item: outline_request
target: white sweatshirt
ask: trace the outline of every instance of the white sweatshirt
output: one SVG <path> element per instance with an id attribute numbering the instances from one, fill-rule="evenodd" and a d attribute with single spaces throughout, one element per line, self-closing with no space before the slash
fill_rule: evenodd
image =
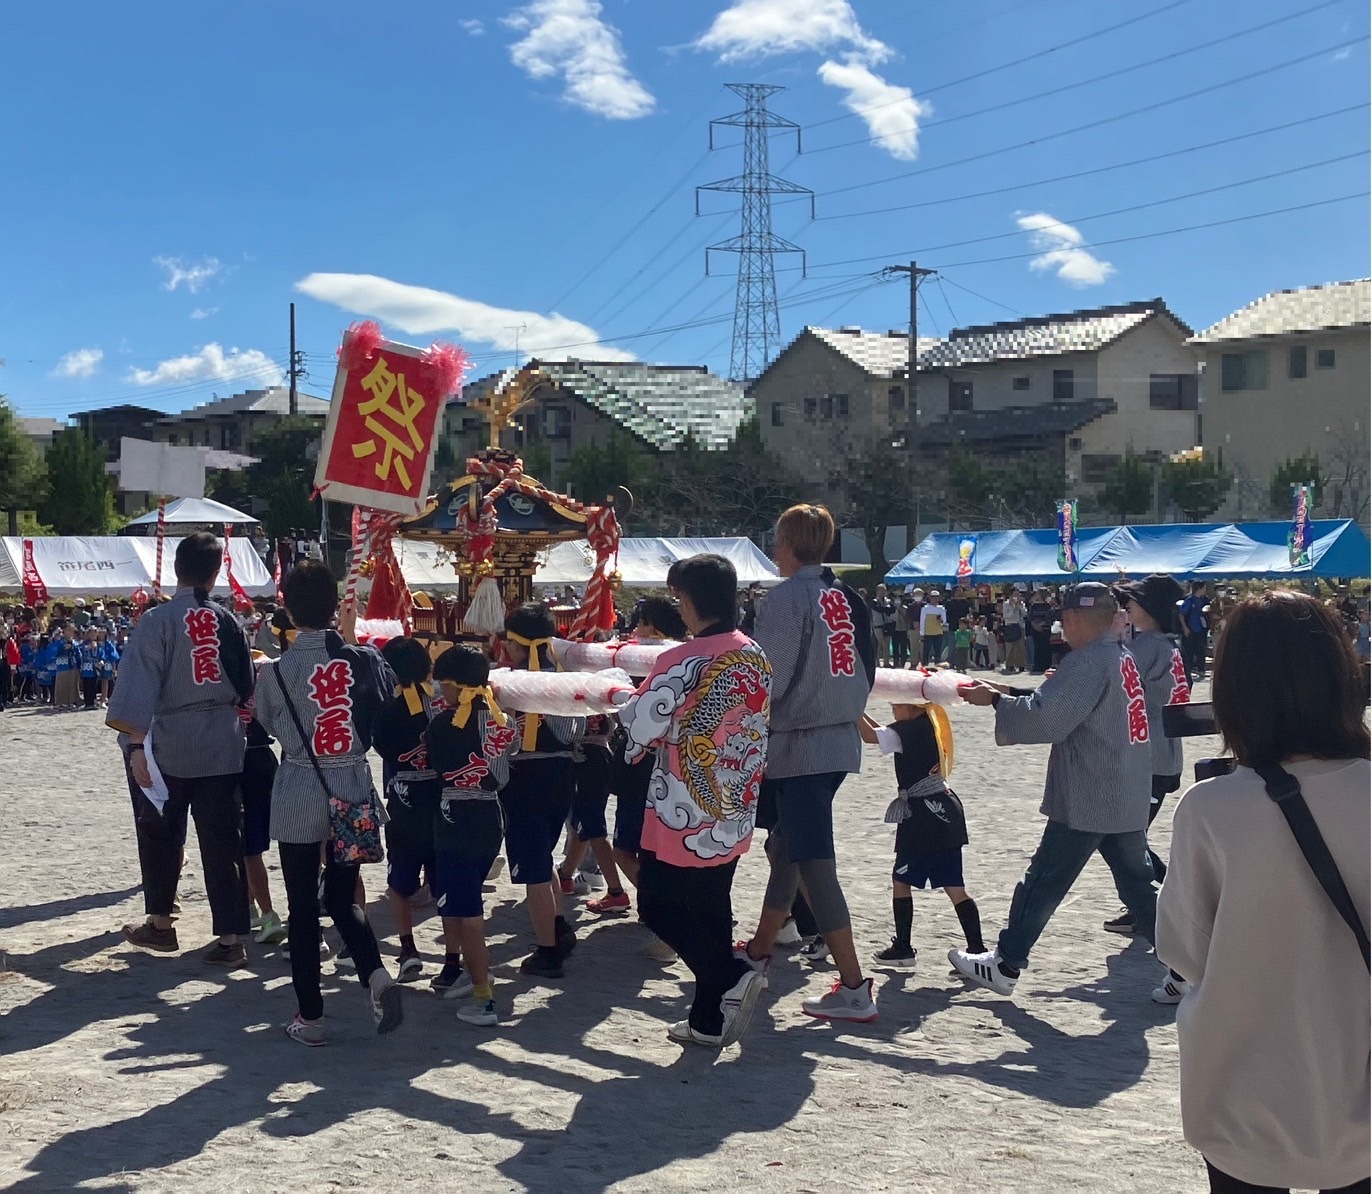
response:
<path id="1" fill-rule="evenodd" d="M 1303 1189 L 1341 1187 L 1368 1176 L 1372 1135 L 1369 1131 L 1369 977 L 1354 936 L 1314 877 L 1283 815 L 1252 770 L 1239 767 L 1234 773 L 1192 786 L 1176 807 L 1168 875 L 1158 898 L 1156 944 L 1158 958 L 1193 983 L 1178 1010 L 1182 1119 L 1186 1140 L 1221 1171 L 1252 1184 Z M 1312 761 L 1289 764 L 1364 922 L 1369 918 L 1369 843 L 1372 771 L 1367 760 Z"/>

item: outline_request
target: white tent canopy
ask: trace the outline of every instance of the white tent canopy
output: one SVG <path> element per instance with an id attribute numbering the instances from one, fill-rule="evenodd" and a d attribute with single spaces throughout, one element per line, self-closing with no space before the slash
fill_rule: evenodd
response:
<path id="1" fill-rule="evenodd" d="M 156 562 L 156 539 L 149 537 L 106 537 L 32 537 L 34 564 L 52 601 L 86 595 L 129 596 L 140 587 L 150 593 Z M 249 541 L 243 537 L 229 539 L 234 577 L 250 597 L 269 597 L 275 593 L 274 581 Z M 0 539 L 0 592 L 22 590 L 23 537 L 4 537 Z M 169 536 L 165 539 L 161 586 L 169 592 L 175 589 L 174 556 L 180 539 Z M 228 595 L 231 591 L 222 569 L 213 594 Z"/>
<path id="2" fill-rule="evenodd" d="M 167 504 L 165 519 L 167 524 L 252 524 L 260 521 L 250 515 L 208 498 L 182 498 Z M 155 509 L 131 521 L 126 526 L 156 526 L 158 515 Z"/>
<path id="3" fill-rule="evenodd" d="M 667 571 L 676 560 L 704 553 L 720 554 L 734 563 L 740 588 L 753 584 L 773 585 L 781 581 L 774 564 L 748 538 L 627 538 L 621 540 L 617 565 L 626 588 L 665 588 Z M 403 576 L 410 590 L 441 594 L 456 592 L 460 582 L 450 562 L 440 562 L 437 546 L 413 540 L 396 539 L 395 548 Z M 571 586 L 581 588 L 589 581 L 594 565 L 594 554 L 585 540 L 562 542 L 541 553 L 533 580 L 536 589 Z"/>

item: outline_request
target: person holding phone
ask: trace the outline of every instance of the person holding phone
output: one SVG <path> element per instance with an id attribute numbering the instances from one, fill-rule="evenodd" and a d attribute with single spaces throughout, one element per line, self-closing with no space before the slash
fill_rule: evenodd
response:
<path id="1" fill-rule="evenodd" d="M 1326 893 L 1259 770 L 1283 769 L 1299 783 L 1300 794 L 1346 888 L 1365 936 L 1369 915 L 1370 747 L 1356 657 L 1335 613 L 1301 592 L 1274 592 L 1248 598 L 1231 611 L 1217 644 L 1212 677 L 1216 725 L 1237 765 L 1231 773 L 1196 784 L 1183 796 L 1174 815 L 1170 866 L 1157 905 L 1156 945 L 1160 960 L 1187 979 L 1177 1015 L 1183 1134 L 1205 1159 L 1214 1194 L 1249 1194 L 1292 1187 L 1346 1192 L 1369 1190 L 1369 1056 L 1371 1049 L 1368 969 L 1354 932 Z"/>

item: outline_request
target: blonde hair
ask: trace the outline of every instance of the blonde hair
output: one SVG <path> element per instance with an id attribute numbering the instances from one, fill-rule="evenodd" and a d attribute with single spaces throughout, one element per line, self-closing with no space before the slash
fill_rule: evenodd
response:
<path id="1" fill-rule="evenodd" d="M 787 547 L 802 565 L 811 565 L 823 562 L 834 541 L 836 530 L 833 517 L 825 506 L 818 504 L 796 504 L 787 509 L 778 519 L 775 530 L 776 541 Z"/>

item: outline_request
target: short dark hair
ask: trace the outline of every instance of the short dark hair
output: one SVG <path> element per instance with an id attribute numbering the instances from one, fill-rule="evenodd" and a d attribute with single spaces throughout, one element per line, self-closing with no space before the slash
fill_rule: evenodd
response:
<path id="1" fill-rule="evenodd" d="M 201 531 L 191 533 L 182 539 L 175 552 L 174 570 L 178 582 L 191 585 L 198 589 L 208 588 L 217 576 L 223 561 L 223 546 L 213 534 Z"/>
<path id="2" fill-rule="evenodd" d="M 1364 696 L 1358 659 L 1336 613 L 1302 592 L 1278 591 L 1247 597 L 1228 613 L 1215 650 L 1212 696 L 1216 726 L 1238 763 L 1245 766 L 1272 764 L 1302 754 L 1324 759 L 1369 758 L 1370 736 L 1363 718 Z"/>
<path id="3" fill-rule="evenodd" d="M 639 610 L 639 625 L 646 624 L 671 639 L 682 641 L 687 637 L 687 632 L 678 609 L 664 596 L 651 596 L 644 599 Z"/>
<path id="4" fill-rule="evenodd" d="M 382 648 L 381 653 L 402 686 L 416 685 L 428 679 L 431 673 L 432 665 L 429 653 L 423 644 L 414 638 L 401 636 L 390 639 Z"/>
<path id="5" fill-rule="evenodd" d="M 670 567 L 667 578 L 668 587 L 687 596 L 699 617 L 711 625 L 723 624 L 729 629 L 735 628 L 737 613 L 737 575 L 733 564 L 723 556 L 712 554 L 699 554 L 676 562 Z"/>
<path id="6" fill-rule="evenodd" d="M 483 687 L 489 680 L 489 662 L 484 654 L 476 648 L 466 644 L 458 644 L 443 652 L 433 664 L 433 676 L 436 681 L 453 683 L 464 686 Z"/>
<path id="7" fill-rule="evenodd" d="M 335 615 L 339 602 L 337 583 L 329 569 L 322 562 L 306 561 L 292 568 L 284 586 L 284 599 L 292 621 L 300 630 L 315 630 L 327 628 Z"/>
<path id="8" fill-rule="evenodd" d="M 541 603 L 531 602 L 518 606 L 506 615 L 506 630 L 529 639 L 553 637 L 557 631 L 556 621 L 547 606 Z"/>

